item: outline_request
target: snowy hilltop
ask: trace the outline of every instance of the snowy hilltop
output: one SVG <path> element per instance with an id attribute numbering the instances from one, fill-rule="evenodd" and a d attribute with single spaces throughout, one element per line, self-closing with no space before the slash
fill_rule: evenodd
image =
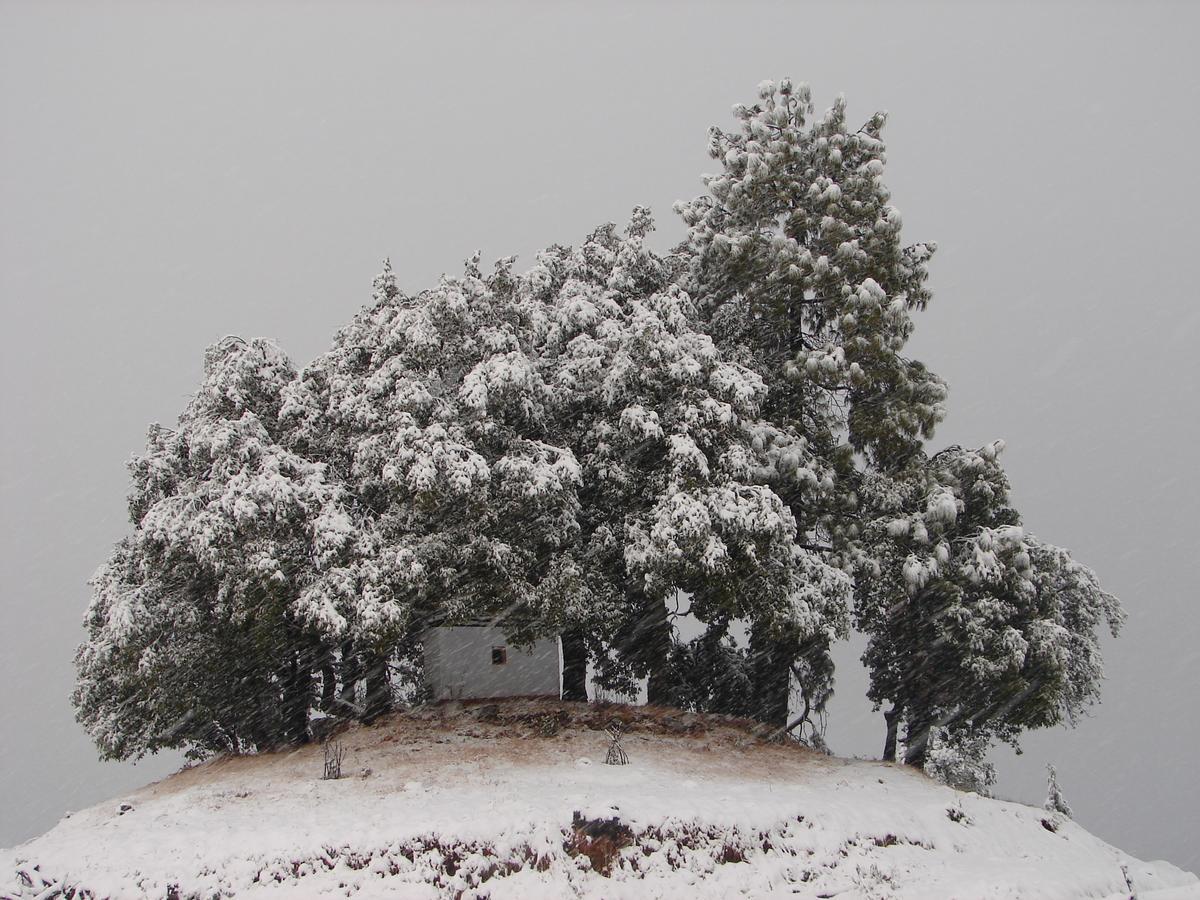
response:
<path id="1" fill-rule="evenodd" d="M 271 892 L 477 896 L 708 896 L 1111 897 L 1197 887 L 1185 872 L 1132 860 L 1077 828 L 1059 792 L 1047 813 L 982 798 L 994 776 L 986 754 L 1034 729 L 1073 724 L 1101 695 L 1103 635 L 1117 636 L 1127 614 L 1089 567 L 1033 532 L 1016 507 L 999 440 L 936 449 L 928 444 L 946 413 L 947 384 L 904 350 L 927 303 L 932 242 L 905 243 L 884 181 L 883 113 L 855 128 L 842 99 L 818 116 L 806 84 L 762 82 L 754 104 L 734 107 L 734 130 L 711 129 L 705 194 L 677 206 L 687 237 L 665 254 L 651 248 L 652 215 L 639 205 L 624 229 L 604 223 L 575 245 L 547 246 L 523 272 L 509 256 L 486 270 L 478 253 L 432 288 L 409 294 L 386 262 L 370 300 L 312 363 L 298 368 L 273 340 L 228 337 L 207 349 L 201 383 L 172 427 L 151 425 L 144 451 L 130 461 L 129 530 L 93 577 L 72 704 L 103 758 L 132 760 L 170 748 L 207 762 L 128 799 L 78 815 L 13 853 L 14 896 L 209 898 Z M 882 714 L 883 763 L 843 762 L 819 754 L 834 680 L 833 647 L 855 629 L 866 638 L 867 697 Z M 644 696 L 652 711 L 584 704 L 591 696 Z M 613 716 L 628 719 L 627 748 L 604 738 Z M 523 696 L 466 708 L 421 702 Z"/>
<path id="2" fill-rule="evenodd" d="M 324 779 L 324 750 L 315 743 L 284 752 L 214 758 L 122 798 L 68 816 L 47 834 L 0 854 L 0 896 L 91 898 L 337 897 L 472 898 L 646 897 L 977 898 L 1200 898 L 1200 880 L 1166 862 L 1141 862 L 1094 837 L 1062 814 L 951 790 L 909 767 L 820 755 L 795 742 L 771 743 L 745 721 L 663 709 L 512 700 L 429 706 L 342 731 L 331 741 L 343 750 L 341 779 Z M 613 720 L 619 721 L 628 765 L 605 765 Z"/>

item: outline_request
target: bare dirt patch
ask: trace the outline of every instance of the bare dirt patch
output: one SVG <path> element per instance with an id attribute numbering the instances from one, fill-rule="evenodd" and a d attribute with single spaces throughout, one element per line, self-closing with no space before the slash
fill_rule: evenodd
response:
<path id="1" fill-rule="evenodd" d="M 352 776 L 364 768 L 371 769 L 370 779 L 381 792 L 414 781 L 437 782 L 442 771 L 485 770 L 494 766 L 540 766 L 586 758 L 601 763 L 610 740 L 605 730 L 613 721 L 620 723 L 623 744 L 635 764 L 659 761 L 706 776 L 772 779 L 814 766 L 835 766 L 841 763 L 796 742 L 769 740 L 769 730 L 747 719 L 692 713 L 668 708 L 600 703 L 572 703 L 546 699 L 450 701 L 392 713 L 369 725 L 349 724 L 339 727 L 332 736 L 347 749 L 346 772 Z M 142 795 L 161 796 L 226 781 L 231 789 L 244 782 L 269 793 L 272 783 L 317 778 L 323 769 L 322 745 L 313 743 L 280 750 L 243 756 L 224 755 L 184 769 L 137 792 Z"/>

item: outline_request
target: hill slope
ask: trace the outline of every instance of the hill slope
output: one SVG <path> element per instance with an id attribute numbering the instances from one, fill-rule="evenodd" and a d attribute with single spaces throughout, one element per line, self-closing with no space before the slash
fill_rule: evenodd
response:
<path id="1" fill-rule="evenodd" d="M 43 836 L 0 854 L 0 897 L 50 896 L 56 886 L 68 897 L 468 897 L 477 898 L 600 897 L 1075 898 L 1129 898 L 1123 866 L 1142 900 L 1200 897 L 1200 881 L 1167 863 L 1138 862 L 1067 820 L 1053 820 L 1041 810 L 953 791 L 901 767 L 821 756 L 797 746 L 763 743 L 741 722 L 669 711 L 527 701 L 432 707 L 348 730 L 337 738 L 346 751 L 342 780 L 322 780 L 322 747 L 218 760 L 195 766 L 119 800 L 71 815 Z M 603 765 L 609 739 L 602 729 L 613 717 L 625 721 L 629 766 Z"/>

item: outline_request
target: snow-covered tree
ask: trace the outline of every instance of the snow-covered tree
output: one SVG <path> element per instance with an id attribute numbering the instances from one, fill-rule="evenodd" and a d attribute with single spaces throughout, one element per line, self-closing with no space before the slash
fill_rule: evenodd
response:
<path id="1" fill-rule="evenodd" d="M 1063 794 L 1057 781 L 1056 768 L 1051 764 L 1047 764 L 1047 797 L 1043 807 L 1048 811 L 1060 814 L 1068 818 L 1073 818 L 1073 813 Z"/>
<path id="2" fill-rule="evenodd" d="M 678 207 L 690 232 L 680 252 L 687 265 L 686 287 L 698 298 L 707 328 L 727 357 L 757 372 L 769 387 L 761 415 L 771 425 L 759 437 L 770 463 L 761 475 L 786 502 L 797 523 L 797 540 L 821 565 L 846 566 L 854 556 L 860 526 L 855 515 L 855 454 L 875 466 L 890 466 L 914 452 L 942 416 L 945 387 L 923 365 L 900 354 L 912 330 L 911 314 L 927 304 L 926 267 L 933 245 L 904 245 L 900 239 L 901 220 L 882 181 L 885 148 L 879 135 L 885 118 L 878 113 L 859 129 L 848 127 L 843 100 L 813 122 L 809 88 L 786 81 L 760 84 L 758 103 L 734 108 L 741 127 L 733 133 L 712 129 L 709 153 L 722 165 L 720 173 L 705 178 L 708 194 Z M 826 647 L 806 648 L 753 631 L 751 641 L 763 719 L 786 720 L 789 672 L 800 658 L 827 659 Z M 831 667 L 809 664 L 804 669 L 828 673 L 818 692 L 831 690 Z"/>
<path id="3" fill-rule="evenodd" d="M 410 297 L 399 291 L 389 265 L 375 282 L 374 301 L 339 333 L 330 351 L 308 366 L 288 391 L 283 415 L 299 444 L 331 462 L 354 499 L 366 548 L 330 586 L 331 595 L 360 599 L 341 657 L 353 664 L 379 666 L 428 624 L 493 618 L 520 642 L 552 629 L 542 614 L 542 582 L 561 584 L 560 553 L 577 535 L 579 465 L 569 450 L 547 442 L 546 409 L 549 391 L 530 352 L 530 330 L 516 293 L 510 260 L 502 260 L 486 278 L 474 257 L 460 278 L 444 278 L 435 288 Z"/>
<path id="4" fill-rule="evenodd" d="M 536 267 L 521 280 L 531 298 L 547 298 L 539 310 L 540 356 L 547 383 L 552 385 L 557 439 L 573 449 L 582 466 L 581 539 L 565 561 L 588 589 L 605 625 L 589 632 L 614 648 L 634 673 L 648 676 L 650 702 L 670 702 L 672 688 L 668 661 L 673 641 L 666 601 L 681 591 L 690 597 L 690 612 L 706 624 L 745 617 L 767 633 L 796 640 L 828 639 L 845 630 L 849 580 L 797 544 L 794 517 L 760 475 L 769 462 L 761 437 L 772 430 L 758 419 L 766 386 L 756 372 L 724 359 L 710 337 L 698 329 L 693 299 L 671 279 L 670 263 L 647 251 L 644 240 L 652 225 L 647 211 L 638 209 L 623 237 L 610 226 L 596 230 L 577 251 L 557 247 L 540 255 Z M 599 656 L 602 677 L 617 677 L 606 656 Z"/>
<path id="5" fill-rule="evenodd" d="M 886 116 L 877 113 L 856 131 L 847 125 L 845 101 L 841 99 L 813 124 L 809 87 L 785 81 L 760 85 L 758 104 L 734 107 L 742 127 L 734 134 L 712 129 L 709 153 L 723 165 L 721 174 L 706 177 L 707 194 L 678 208 L 690 229 L 685 248 L 691 281 L 698 288 L 719 343 L 741 353 L 772 382 L 771 419 L 795 425 L 811 444 L 820 439 L 834 448 L 844 440 L 879 463 L 911 454 L 942 417 L 945 388 L 923 365 L 900 355 L 913 327 L 911 315 L 929 302 L 926 264 L 934 249 L 930 244 L 903 245 L 900 217 L 883 182 L 884 146 L 880 135 Z"/>
<path id="6" fill-rule="evenodd" d="M 1009 482 L 998 462 L 1002 441 L 974 451 L 952 446 L 930 458 L 914 457 L 905 469 L 889 475 L 870 473 L 862 480 L 863 506 L 870 519 L 863 541 L 868 550 L 856 587 L 856 623 L 870 638 L 864 658 L 871 672 L 869 696 L 876 704 L 890 703 L 889 724 L 905 719 L 908 763 L 923 765 L 930 731 L 943 725 L 953 734 L 965 730 L 1015 743 L 1022 730 L 1070 721 L 1097 697 L 1102 676 L 1098 630 L 1104 625 L 1115 635 L 1124 617 L 1117 600 L 1101 589 L 1093 573 L 1060 548 L 1040 542 L 1021 527 L 1018 513 L 1009 502 Z M 891 731 L 884 758 L 894 752 L 895 730 Z"/>
<path id="7" fill-rule="evenodd" d="M 203 383 L 173 429 L 151 427 L 145 453 L 132 460 L 129 510 L 134 529 L 93 578 L 93 599 L 85 621 L 89 636 L 77 653 L 78 681 L 74 696 L 78 716 L 107 757 L 125 758 L 167 747 L 184 747 L 198 753 L 266 746 L 306 739 L 309 712 L 314 703 L 314 675 L 328 638 L 342 628 L 342 613 L 311 593 L 326 566 L 344 552 L 354 535 L 340 486 L 326 478 L 326 466 L 295 454 L 279 442 L 281 394 L 296 373 L 284 354 L 270 341 L 223 340 L 206 353 Z"/>
<path id="8" fill-rule="evenodd" d="M 808 87 L 786 81 L 760 84 L 758 103 L 736 107 L 737 131 L 711 130 L 710 151 L 722 170 L 706 178 L 707 194 L 678 207 L 690 231 L 679 251 L 687 287 L 725 358 L 760 374 L 768 388 L 759 413 L 769 427 L 759 441 L 769 461 L 762 478 L 785 501 L 797 523 L 797 541 L 824 563 L 855 572 L 858 624 L 871 638 L 866 660 L 872 671 L 872 699 L 890 699 L 888 752 L 894 752 L 896 723 L 906 720 L 909 761 L 923 762 L 928 729 L 943 724 L 956 736 L 964 722 L 1011 741 L 1022 729 L 1069 719 L 1096 696 L 1101 671 L 1096 631 L 1105 622 L 1115 631 L 1122 617 L 1119 606 L 1069 554 L 1026 535 L 1007 501 L 1007 482 L 995 461 L 996 447 L 972 453 L 953 448 L 928 460 L 921 449 L 944 414 L 945 385 L 921 363 L 903 356 L 915 313 L 931 300 L 925 281 L 933 244 L 901 242 L 901 219 L 884 184 L 883 113 L 852 129 L 842 99 L 815 121 Z M 800 647 L 751 630 L 751 651 L 762 718 L 779 722 L 786 712 L 788 673 L 803 656 Z"/>

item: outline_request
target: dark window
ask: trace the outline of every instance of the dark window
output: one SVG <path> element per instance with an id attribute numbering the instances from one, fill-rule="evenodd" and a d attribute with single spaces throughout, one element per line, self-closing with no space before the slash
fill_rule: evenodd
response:
<path id="1" fill-rule="evenodd" d="M 492 665 L 504 665 L 507 661 L 507 647 L 492 647 Z"/>

